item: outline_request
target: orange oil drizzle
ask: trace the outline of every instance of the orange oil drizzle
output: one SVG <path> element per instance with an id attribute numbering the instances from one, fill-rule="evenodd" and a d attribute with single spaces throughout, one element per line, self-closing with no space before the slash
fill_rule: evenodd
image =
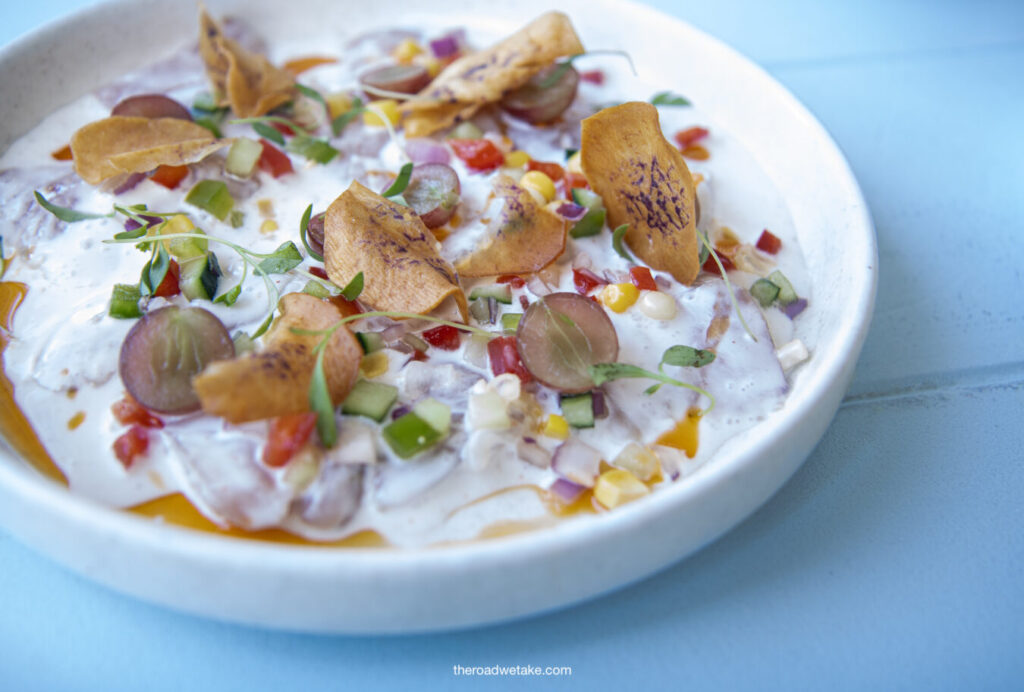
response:
<path id="1" fill-rule="evenodd" d="M 698 447 L 698 429 L 701 416 L 700 409 L 692 408 L 687 411 L 687 416 L 672 429 L 662 434 L 657 440 L 657 444 L 682 450 L 688 458 L 692 458 L 696 455 Z"/>

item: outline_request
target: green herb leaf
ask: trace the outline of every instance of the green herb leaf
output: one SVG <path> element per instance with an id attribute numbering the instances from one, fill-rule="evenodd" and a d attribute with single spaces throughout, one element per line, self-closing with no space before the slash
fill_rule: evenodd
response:
<path id="1" fill-rule="evenodd" d="M 287 272 L 297 266 L 302 262 L 303 258 L 298 249 L 292 241 L 286 241 L 272 253 L 266 256 L 256 267 L 264 274 L 282 274 Z"/>
<path id="2" fill-rule="evenodd" d="M 241 282 L 228 291 L 215 298 L 213 302 L 226 305 L 227 306 L 233 306 L 240 295 L 242 287 Z"/>
<path id="3" fill-rule="evenodd" d="M 332 131 L 335 136 L 339 135 L 345 127 L 366 110 L 361 98 L 357 97 L 352 100 L 351 108 L 347 111 L 338 115 L 332 122 Z"/>
<path id="4" fill-rule="evenodd" d="M 644 394 L 649 396 L 654 394 L 662 387 L 662 383 L 658 383 L 651 386 L 644 390 Z"/>
<path id="5" fill-rule="evenodd" d="M 245 215 L 243 211 L 237 210 L 232 210 L 229 215 L 229 224 L 234 228 L 239 228 L 244 225 Z"/>
<path id="6" fill-rule="evenodd" d="M 666 364 L 684 367 L 694 367 L 698 368 L 709 364 L 715 360 L 716 356 L 714 352 L 702 349 L 698 349 L 684 345 L 675 345 L 665 351 L 659 364 L 659 370 L 662 370 L 662 366 Z"/>
<path id="7" fill-rule="evenodd" d="M 325 140 L 304 135 L 297 135 L 287 144 L 287 150 L 302 156 L 317 163 L 324 164 L 328 163 L 336 157 L 339 152 Z"/>
<path id="8" fill-rule="evenodd" d="M 285 146 L 285 140 L 283 134 L 275 128 L 263 122 L 256 122 L 251 124 L 254 131 L 260 136 L 281 146 Z"/>
<path id="9" fill-rule="evenodd" d="M 347 300 L 351 301 L 356 300 L 361 293 L 364 287 L 364 277 L 363 272 L 359 272 L 341 291 L 341 295 Z"/>
<path id="10" fill-rule="evenodd" d="M 382 193 L 382 197 L 389 198 L 401 195 L 407 189 L 413 169 L 413 163 L 410 162 L 403 165 L 396 179 L 389 188 Z M 406 202 L 405 206 L 409 206 Z"/>
<path id="11" fill-rule="evenodd" d="M 332 448 L 337 442 L 337 429 L 335 417 L 334 406 L 331 400 L 323 365 L 324 349 L 321 349 L 318 354 L 309 389 L 309 402 L 311 410 L 317 414 L 316 426 L 319 438 L 326 448 Z"/>
<path id="12" fill-rule="evenodd" d="M 709 406 L 703 413 L 708 413 L 714 408 L 715 402 L 713 397 L 705 390 L 694 385 L 676 380 L 660 372 L 652 372 L 638 366 L 624 363 L 601 363 L 590 366 L 589 371 L 596 387 L 608 382 L 619 379 L 632 378 L 651 379 L 663 384 L 667 384 L 691 390 L 708 398 L 711 402 Z M 649 387 L 644 394 L 652 394 L 657 391 L 658 387 Z"/>
<path id="13" fill-rule="evenodd" d="M 210 113 L 215 113 L 226 109 L 219 106 L 213 94 L 209 92 L 201 92 L 194 98 L 192 106 L 194 110 L 202 111 Z"/>
<path id="14" fill-rule="evenodd" d="M 300 221 L 300 238 L 309 256 L 320 262 L 324 262 L 324 257 L 313 249 L 310 244 L 307 235 L 312 213 L 312 203 L 306 209 Z"/>
<path id="15" fill-rule="evenodd" d="M 651 104 L 657 106 L 688 106 L 692 105 L 690 101 L 684 97 L 669 91 L 656 93 L 651 99 Z"/>
<path id="16" fill-rule="evenodd" d="M 328 107 L 326 102 L 322 95 L 316 90 L 304 85 L 296 83 L 295 86 L 298 91 L 304 95 L 320 103 L 326 108 Z"/>
<path id="17" fill-rule="evenodd" d="M 628 230 L 629 226 L 628 224 L 624 224 L 614 229 L 612 237 L 612 245 L 616 253 L 628 261 L 633 262 L 633 258 L 625 248 L 623 244 L 623 239 L 625 234 Z"/>
<path id="18" fill-rule="evenodd" d="M 739 318 L 742 325 L 749 336 L 757 343 L 758 339 L 753 333 L 740 310 L 728 275 L 721 261 L 706 235 L 698 230 L 697 232 L 698 238 L 713 259 L 718 268 L 728 293 L 732 305 Z"/>
<path id="19" fill-rule="evenodd" d="M 257 329 L 250 338 L 255 339 L 259 337 L 265 333 L 269 328 L 272 322 L 274 313 L 272 310 L 271 312 L 264 321 Z"/>
<path id="20" fill-rule="evenodd" d="M 572 65 L 573 60 L 580 55 L 570 57 L 565 61 L 558 63 L 554 70 L 543 80 L 537 86 L 541 89 L 547 89 L 553 87 L 568 71 Z"/>
<path id="21" fill-rule="evenodd" d="M 565 160 L 567 161 L 573 157 L 580 150 L 572 148 L 568 148 L 564 150 Z"/>
<path id="22" fill-rule="evenodd" d="M 140 281 L 140 289 L 143 295 L 152 295 L 159 287 L 167 273 L 170 262 L 170 258 L 165 248 L 163 243 L 155 243 L 153 256 L 143 269 Z"/>
<path id="23" fill-rule="evenodd" d="M 125 231 L 118 233 L 113 236 L 115 240 L 126 240 L 139 238 L 145 236 L 148 231 L 148 227 L 144 226 L 139 227 L 129 231 Z"/>
<path id="24" fill-rule="evenodd" d="M 82 212 L 67 208 L 51 203 L 39 191 L 34 191 L 34 196 L 38 204 L 48 211 L 60 220 L 68 223 L 72 223 L 87 220 L 113 217 L 115 213 L 101 214 Z"/>

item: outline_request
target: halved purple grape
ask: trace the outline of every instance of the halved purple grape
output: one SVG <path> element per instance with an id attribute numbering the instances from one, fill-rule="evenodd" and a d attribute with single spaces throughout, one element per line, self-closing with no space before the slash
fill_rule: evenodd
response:
<path id="1" fill-rule="evenodd" d="M 184 414 L 199 409 L 200 401 L 192 386 L 192 378 L 198 374 L 211 362 L 233 358 L 235 354 L 233 342 L 227 330 L 216 316 L 203 308 L 168 306 L 145 314 L 131 329 L 123 342 L 119 359 L 119 372 L 124 385 L 128 391 L 140 404 L 153 411 L 171 414 Z"/>
<path id="2" fill-rule="evenodd" d="M 517 348 L 524 365 L 536 379 L 546 385 L 565 393 L 579 393 L 593 389 L 594 383 L 588 367 L 600 363 L 616 362 L 618 354 L 618 340 L 614 327 L 604 310 L 599 304 L 577 293 L 561 292 L 547 295 L 531 304 L 520 321 L 516 335 Z"/>
<path id="3" fill-rule="evenodd" d="M 572 66 L 552 65 L 537 73 L 523 86 L 507 94 L 500 103 L 501 107 L 510 114 L 531 124 L 541 124 L 553 121 L 571 105 L 575 97 L 579 81 L 579 74 Z M 544 86 L 555 71 L 560 71 L 556 81 L 551 86 Z"/>
<path id="4" fill-rule="evenodd" d="M 310 247 L 320 256 L 324 256 L 324 241 L 325 233 L 324 228 L 326 212 L 320 212 L 310 218 L 307 227 L 307 241 Z"/>
<path id="5" fill-rule="evenodd" d="M 158 94 L 143 94 L 126 98 L 115 105 L 111 112 L 112 116 L 127 116 L 151 118 L 175 118 L 192 121 L 192 117 L 188 109 L 176 101 L 166 96 Z"/>
<path id="6" fill-rule="evenodd" d="M 402 195 L 428 228 L 437 228 L 448 222 L 454 214 L 459 203 L 461 190 L 459 178 L 454 169 L 446 164 L 432 163 L 415 165 L 409 183 Z"/>
<path id="7" fill-rule="evenodd" d="M 361 76 L 359 80 L 362 85 L 378 89 L 406 94 L 416 94 L 430 83 L 431 78 L 426 68 L 418 65 L 394 65 L 375 69 Z"/>

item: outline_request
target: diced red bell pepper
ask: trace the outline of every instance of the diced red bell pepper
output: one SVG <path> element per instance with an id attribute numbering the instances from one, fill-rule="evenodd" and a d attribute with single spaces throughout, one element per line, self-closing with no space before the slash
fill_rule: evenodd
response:
<path id="1" fill-rule="evenodd" d="M 506 373 L 516 374 L 523 382 L 530 382 L 533 378 L 521 360 L 516 344 L 515 336 L 504 336 L 492 339 L 488 344 L 487 348 L 492 372 L 495 376 Z"/>
<path id="2" fill-rule="evenodd" d="M 163 421 L 137 402 L 130 394 L 126 394 L 124 398 L 112 404 L 111 410 L 116 420 L 123 425 L 138 425 L 147 428 L 164 428 Z"/>
<path id="3" fill-rule="evenodd" d="M 539 171 L 545 174 L 554 182 L 564 179 L 565 172 L 561 165 L 554 163 L 530 160 L 527 165 L 528 171 Z"/>
<path id="4" fill-rule="evenodd" d="M 293 172 L 293 169 L 290 158 L 271 143 L 264 139 L 260 139 L 263 149 L 257 164 L 259 168 L 277 178 L 285 174 Z"/>
<path id="5" fill-rule="evenodd" d="M 713 257 L 709 254 L 702 267 L 704 271 L 714 274 L 720 274 L 719 269 Z M 724 269 L 728 271 L 735 269 L 735 265 L 728 256 L 718 252 L 718 257 Z"/>
<path id="6" fill-rule="evenodd" d="M 422 333 L 423 339 L 433 346 L 442 350 L 453 351 L 458 349 L 460 345 L 460 334 L 457 328 L 447 325 L 441 325 L 427 330 Z"/>
<path id="7" fill-rule="evenodd" d="M 562 181 L 562 185 L 566 196 L 570 195 L 572 189 L 576 188 L 589 189 L 589 184 L 585 176 L 579 173 L 567 172 Z"/>
<path id="8" fill-rule="evenodd" d="M 315 276 L 324 280 L 329 280 L 328 274 L 326 272 L 322 267 L 313 266 L 309 268 L 309 272 Z"/>
<path id="9" fill-rule="evenodd" d="M 582 81 L 598 85 L 602 85 L 605 80 L 605 73 L 601 70 L 580 71 L 579 76 Z"/>
<path id="10" fill-rule="evenodd" d="M 113 442 L 113 448 L 115 455 L 126 469 L 131 468 L 137 458 L 145 454 L 148 449 L 149 435 L 147 428 L 140 425 L 133 425 Z"/>
<path id="11" fill-rule="evenodd" d="M 187 165 L 174 166 L 168 165 L 160 165 L 150 177 L 150 180 L 163 186 L 168 189 L 176 189 L 183 179 L 188 175 L 189 169 Z"/>
<path id="12" fill-rule="evenodd" d="M 456 156 L 465 162 L 469 168 L 480 171 L 489 171 L 504 165 L 504 155 L 493 142 L 487 139 L 454 139 L 449 142 Z"/>
<path id="13" fill-rule="evenodd" d="M 281 467 L 288 463 L 292 458 L 308 441 L 316 425 L 317 415 L 314 411 L 304 413 L 281 416 L 271 420 L 267 442 L 263 452 L 263 462 L 270 467 Z"/>
<path id="14" fill-rule="evenodd" d="M 693 127 L 678 132 L 673 136 L 681 151 L 694 144 L 707 136 L 709 132 L 706 128 L 698 127 Z"/>
<path id="15" fill-rule="evenodd" d="M 429 360 L 429 356 L 423 351 L 414 350 L 411 357 L 407 363 L 411 361 L 425 362 Z"/>
<path id="16" fill-rule="evenodd" d="M 573 280 L 576 291 L 582 295 L 587 295 L 591 291 L 597 287 L 607 285 L 608 282 L 587 269 L 573 269 Z"/>
<path id="17" fill-rule="evenodd" d="M 526 282 L 522 277 L 512 274 L 500 275 L 496 280 L 496 283 L 502 284 L 506 283 L 510 284 L 512 288 L 522 288 Z"/>
<path id="18" fill-rule="evenodd" d="M 530 304 L 529 301 L 525 295 L 520 295 L 519 298 L 520 304 L 524 311 L 528 308 Z"/>
<path id="19" fill-rule="evenodd" d="M 768 230 L 764 229 L 756 244 L 757 249 L 772 255 L 777 254 L 782 246 L 782 241 Z"/>
<path id="20" fill-rule="evenodd" d="M 169 263 L 168 269 L 161 282 L 152 295 L 156 297 L 170 297 L 180 293 L 180 269 L 178 263 L 172 258 Z"/>
<path id="21" fill-rule="evenodd" d="M 270 121 L 270 125 L 279 132 L 284 135 L 293 136 L 297 134 L 296 130 L 292 127 L 286 124 L 280 122 L 274 121 Z"/>
<path id="22" fill-rule="evenodd" d="M 639 289 L 644 290 L 649 290 L 654 291 L 659 289 L 650 271 L 647 267 L 637 266 L 632 266 L 629 271 L 632 283 Z"/>

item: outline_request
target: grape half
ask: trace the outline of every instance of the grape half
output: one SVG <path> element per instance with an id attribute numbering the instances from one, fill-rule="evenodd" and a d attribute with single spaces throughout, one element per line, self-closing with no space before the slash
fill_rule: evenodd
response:
<path id="1" fill-rule="evenodd" d="M 431 78 L 426 68 L 418 65 L 395 65 L 375 69 L 358 78 L 361 84 L 377 89 L 407 94 L 416 94 L 430 83 Z"/>
<path id="2" fill-rule="evenodd" d="M 579 81 L 579 74 L 572 66 L 552 65 L 537 73 L 523 86 L 507 94 L 500 103 L 501 107 L 510 114 L 531 124 L 549 123 L 554 120 L 570 106 L 575 97 Z M 543 86 L 556 70 L 561 71 L 553 85 Z"/>
<path id="3" fill-rule="evenodd" d="M 168 97 L 158 94 L 143 94 L 126 98 L 119 102 L 111 111 L 111 116 L 126 116 L 152 118 L 175 118 L 192 121 L 192 117 L 189 111 L 183 105 Z"/>
<path id="4" fill-rule="evenodd" d="M 235 352 L 234 345 L 227 330 L 216 316 L 203 308 L 168 306 L 148 313 L 133 326 L 123 342 L 119 359 L 119 372 L 124 385 L 130 394 L 147 409 L 167 414 L 181 414 L 197 410 L 201 403 L 192 386 L 191 379 L 213 361 L 234 358 Z"/>
<path id="5" fill-rule="evenodd" d="M 614 327 L 603 308 L 591 299 L 575 293 L 563 292 L 550 294 L 531 304 L 520 321 L 516 335 L 517 348 L 524 365 L 537 380 L 564 393 L 581 393 L 595 388 L 589 369 L 591 365 L 616 361 L 618 354 L 618 340 Z"/>
<path id="6" fill-rule="evenodd" d="M 417 164 L 413 169 L 410 181 L 402 195 L 428 228 L 437 228 L 448 222 L 454 214 L 459 203 L 461 190 L 460 182 L 457 174 L 453 168 L 444 163 Z"/>

